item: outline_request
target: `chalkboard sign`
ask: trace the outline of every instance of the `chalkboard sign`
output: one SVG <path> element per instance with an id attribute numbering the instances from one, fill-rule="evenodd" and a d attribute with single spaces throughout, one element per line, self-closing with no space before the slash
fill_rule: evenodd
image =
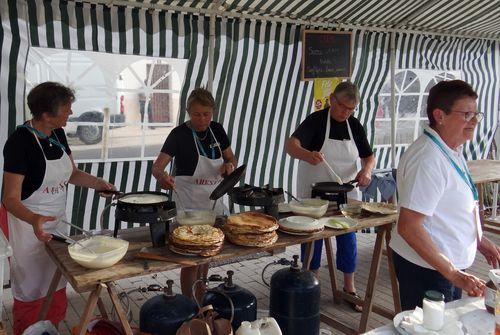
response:
<path id="1" fill-rule="evenodd" d="M 302 80 L 311 80 L 317 78 L 330 78 L 334 77 L 345 78 L 349 78 L 351 74 L 351 33 L 347 32 L 335 32 L 312 30 L 307 30 L 303 32 L 302 47 Z"/>

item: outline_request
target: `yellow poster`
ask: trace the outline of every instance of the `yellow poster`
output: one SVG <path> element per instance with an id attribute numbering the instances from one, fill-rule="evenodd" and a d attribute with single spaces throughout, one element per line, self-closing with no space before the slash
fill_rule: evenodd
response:
<path id="1" fill-rule="evenodd" d="M 317 111 L 321 110 L 329 106 L 329 95 L 333 92 L 335 88 L 342 80 L 341 78 L 321 78 L 319 79 L 314 79 L 314 110 Z"/>

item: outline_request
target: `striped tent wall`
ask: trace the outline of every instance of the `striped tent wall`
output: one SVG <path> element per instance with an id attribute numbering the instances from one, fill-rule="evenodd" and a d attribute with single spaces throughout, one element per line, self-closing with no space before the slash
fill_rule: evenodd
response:
<path id="1" fill-rule="evenodd" d="M 160 191 L 160 187 L 152 175 L 152 167 L 153 161 L 134 161 L 118 162 L 96 163 L 83 163 L 77 164 L 78 168 L 84 171 L 109 181 L 114 184 L 117 188 L 123 192 L 152 191 L 150 190 Z M 115 203 L 111 204 L 111 200 L 100 197 L 99 194 L 92 189 L 77 187 L 71 184 L 68 188 L 67 215 L 71 222 L 85 229 L 113 229 L 115 220 Z M 122 227 L 129 227 L 138 226 L 138 224 L 127 223 L 122 223 Z M 75 230 L 71 233 L 77 233 Z"/>
<path id="2" fill-rule="evenodd" d="M 396 43 L 397 47 L 396 60 L 397 68 L 406 69 L 462 70 L 464 80 L 471 84 L 478 94 L 478 109 L 485 114 L 484 120 L 477 126 L 474 140 L 467 143 L 464 147 L 464 153 L 467 159 L 480 159 L 486 157 L 498 123 L 500 82 L 499 55 L 500 50 L 498 41 L 464 39 L 451 37 L 419 35 L 401 33 L 396 35 Z"/>
<path id="3" fill-rule="evenodd" d="M 271 184 L 294 192 L 298 161 L 290 159 L 283 151 L 285 139 L 312 110 L 312 82 L 299 81 L 301 45 L 300 38 L 301 26 L 240 19 L 218 18 L 216 24 L 214 93 L 218 106 L 216 118 L 227 130 L 240 163 L 248 164 L 246 183 L 258 185 Z M 116 6 L 94 5 L 78 2 L 36 0 L 22 1 L 9 0 L 1 2 L 2 30 L 0 35 L 2 44 L 1 75 L 9 79 L 9 85 L 3 85 L 0 91 L 2 147 L 6 137 L 23 119 L 24 97 L 24 68 L 28 47 L 33 46 L 188 59 L 187 73 L 180 100 L 184 103 L 189 92 L 194 88 L 206 84 L 208 77 L 208 17 Z M 498 42 L 404 34 L 397 34 L 397 45 L 400 55 L 397 60 L 399 68 L 453 69 L 459 67 L 464 71 L 465 79 L 471 81 L 481 94 L 480 108 L 487 113 L 488 126 L 483 123 L 478 131 L 478 136 L 468 149 L 471 157 L 483 157 L 491 138 L 490 133 L 498 121 Z M 389 73 L 389 34 L 354 29 L 352 80 L 361 88 L 362 100 L 356 115 L 365 127 L 371 143 L 374 137 L 374 124 L 380 90 Z M 154 179 L 148 181 L 146 175 L 150 175 L 150 162 L 87 163 L 80 166 L 85 170 L 111 180 L 123 191 L 157 189 Z M 68 199 L 68 217 L 87 228 L 96 225 L 96 217 L 106 205 L 106 200 L 97 198 L 93 191 L 71 187 Z M 390 166 L 390 148 L 376 148 L 377 166 L 382 169 Z M 181 105 L 180 121 L 185 119 L 185 105 Z M 405 148 L 398 147 L 396 156 L 400 157 Z M 109 222 L 115 221 L 111 214 L 105 218 Z M 460 51 L 451 52 L 454 47 Z"/>
<path id="4" fill-rule="evenodd" d="M 10 0 L 1 4 L 2 26 L 2 73 L 9 73 L 9 81 L 14 83 L 4 95 L 7 85 L 3 85 L 1 94 L 9 99 L 2 99 L 2 120 L 1 124 L 2 148 L 7 137 L 14 129 L 16 125 L 24 122 L 24 65 L 26 61 L 29 46 L 92 51 L 122 54 L 132 54 L 159 57 L 188 59 L 188 68 L 180 99 L 184 102 L 189 91 L 202 85 L 207 79 L 206 70 L 207 46 L 205 33 L 208 29 L 208 20 L 203 17 L 163 12 L 155 12 L 115 6 L 92 5 L 84 3 L 32 0 L 27 2 Z M 127 161 L 123 162 L 77 164 L 85 171 L 111 181 L 122 191 L 160 190 L 155 180 L 151 175 L 152 161 Z M 68 219 L 85 228 L 92 229 L 98 224 L 98 216 L 110 201 L 100 197 L 92 190 L 70 185 L 68 189 L 67 212 Z M 104 228 L 112 228 L 114 224 L 114 210 L 110 209 L 104 216 Z M 8 43 L 11 43 L 11 53 L 6 55 Z M 11 22 L 6 22 L 4 18 L 9 18 Z M 12 32 L 12 36 L 3 32 Z"/>
<path id="5" fill-rule="evenodd" d="M 286 25 L 256 21 L 245 21 L 230 19 L 220 19 L 216 28 L 217 46 L 214 82 L 214 92 L 220 108 L 217 118 L 223 125 L 232 141 L 232 146 L 241 164 L 247 164 L 246 183 L 254 185 L 270 184 L 275 187 L 283 187 L 288 190 L 293 191 L 295 177 L 292 172 L 296 170 L 296 164 L 284 151 L 284 142 L 304 117 L 312 111 L 312 82 L 300 81 L 300 26 Z"/>
<path id="6" fill-rule="evenodd" d="M 14 130 L 16 126 L 24 121 L 24 67 L 28 51 L 27 35 L 28 37 L 27 26 L 23 18 L 26 17 L 26 10 L 25 6 L 17 6 L 15 2 L 11 1 L 0 1 L 0 16 L 1 20 L 0 33 L 0 44 L 1 48 L 0 65 L 0 75 L 2 79 L 2 85 L 0 85 L 0 145 L 2 149 L 5 142 L 8 137 Z M 2 172 L 3 170 L 3 155 L 0 159 L 0 166 Z M 0 188 L 1 190 L 2 180 L 0 180 Z"/>

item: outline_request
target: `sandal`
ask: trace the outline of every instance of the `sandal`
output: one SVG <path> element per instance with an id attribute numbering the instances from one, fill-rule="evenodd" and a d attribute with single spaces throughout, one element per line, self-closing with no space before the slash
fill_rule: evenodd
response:
<path id="1" fill-rule="evenodd" d="M 363 306 L 357 304 L 349 301 L 347 300 L 343 300 L 356 312 L 361 313 L 363 310 Z M 358 299 L 360 299 L 362 298 L 358 296 L 356 292 L 346 292 L 348 291 L 344 288 L 343 287 L 343 291 L 354 297 Z"/>

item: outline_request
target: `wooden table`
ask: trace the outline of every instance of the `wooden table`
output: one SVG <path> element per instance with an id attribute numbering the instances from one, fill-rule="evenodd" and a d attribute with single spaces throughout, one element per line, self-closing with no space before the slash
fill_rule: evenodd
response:
<path id="1" fill-rule="evenodd" d="M 467 163 L 470 170 L 473 181 L 476 185 L 479 193 L 479 206 L 481 222 L 484 230 L 496 233 L 500 233 L 500 223 L 496 220 L 490 220 L 486 219 L 484 214 L 485 210 L 483 195 L 483 184 L 490 183 L 498 183 L 500 180 L 500 160 L 477 160 L 473 161 L 468 161 Z"/>
<path id="2" fill-rule="evenodd" d="M 52 282 L 43 305 L 39 314 L 39 319 L 44 319 L 61 275 L 63 275 L 77 292 L 91 292 L 78 326 L 78 334 L 85 335 L 85 329 L 97 305 L 103 317 L 107 317 L 107 313 L 100 298 L 101 290 L 107 291 L 116 310 L 126 334 L 133 334 L 119 301 L 114 284 L 116 280 L 151 274 L 170 270 L 186 266 L 175 262 L 183 262 L 187 261 L 202 264 L 230 259 L 265 251 L 269 251 L 319 239 L 324 239 L 325 243 L 334 301 L 338 303 L 343 299 L 362 305 L 363 311 L 358 329 L 352 329 L 344 325 L 327 315 L 321 314 L 322 321 L 346 333 L 360 333 L 366 330 L 368 320 L 372 311 L 391 319 L 395 314 L 401 310 L 395 274 L 392 264 L 392 256 L 389 252 L 389 268 L 394 299 L 395 311 L 391 311 L 373 304 L 373 298 L 377 280 L 384 241 L 388 246 L 390 231 L 396 220 L 396 214 L 387 216 L 371 217 L 358 220 L 358 224 L 354 228 L 339 231 L 327 228 L 322 232 L 306 236 L 289 235 L 279 232 L 279 239 L 274 245 L 262 248 L 237 246 L 226 241 L 220 254 L 212 257 L 195 257 L 183 256 L 172 253 L 168 248 L 159 248 L 154 251 L 169 258 L 173 262 L 157 261 L 148 261 L 148 266 L 144 267 L 144 260 L 137 259 L 134 255 L 143 247 L 150 246 L 149 229 L 139 228 L 128 229 L 121 232 L 120 237 L 130 242 L 127 254 L 120 262 L 109 268 L 96 270 L 86 269 L 80 266 L 70 258 L 66 244 L 56 241 L 52 241 L 46 244 L 46 250 L 57 266 Z M 337 287 L 335 272 L 335 265 L 331 237 L 370 227 L 377 227 L 377 233 L 366 292 L 364 299 L 357 299 L 345 293 Z"/>
<path id="3" fill-rule="evenodd" d="M 496 182 L 500 181 L 500 160 L 475 160 L 473 161 L 468 161 L 467 164 L 470 170 L 473 181 L 477 184 L 481 184 L 489 182 Z"/>

